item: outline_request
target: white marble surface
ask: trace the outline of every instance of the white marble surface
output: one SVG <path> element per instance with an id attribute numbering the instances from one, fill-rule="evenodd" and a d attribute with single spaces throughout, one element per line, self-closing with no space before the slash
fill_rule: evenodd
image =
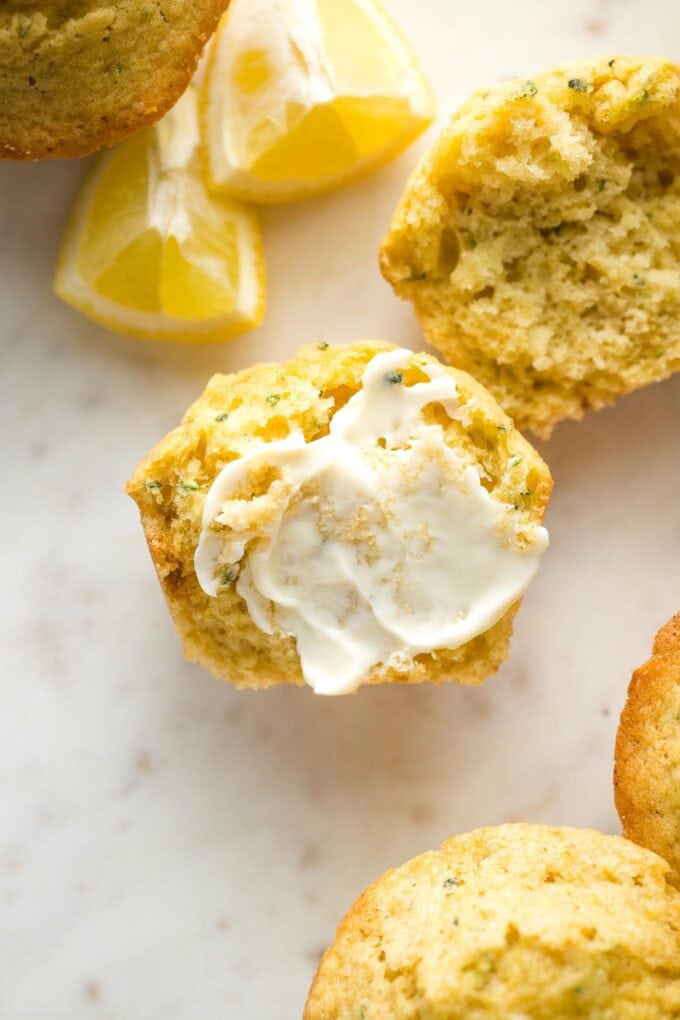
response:
<path id="1" fill-rule="evenodd" d="M 50 296 L 51 273 L 64 218 L 85 166 L 73 164 L 0 167 L 2 506 L 3 533 L 0 752 L 0 1010 L 1 1020 L 287 1020 L 299 1017 L 313 969 L 343 911 L 372 877 L 457 831 L 512 818 L 617 829 L 610 780 L 614 732 L 630 669 L 646 656 L 654 630 L 678 608 L 680 377 L 640 393 L 579 425 L 562 425 L 544 451 L 557 479 L 550 514 L 552 547 L 519 617 L 510 660 L 483 689 L 371 689 L 341 700 L 322 700 L 306 689 L 240 694 L 183 661 L 149 562 L 135 508 L 121 489 L 137 460 L 176 420 L 213 371 L 240 368 L 261 357 L 284 357 L 310 339 L 346 340 L 374 334 L 418 347 L 421 341 L 409 308 L 394 299 L 375 268 L 377 243 L 423 140 L 388 169 L 342 194 L 265 214 L 270 286 L 265 326 L 224 348 L 174 349 L 127 340 L 97 328 Z M 410 36 L 433 82 L 441 119 L 474 86 L 600 51 L 659 52 L 680 58 L 680 7 L 675 0 L 475 0 L 392 0 L 388 5 Z"/>

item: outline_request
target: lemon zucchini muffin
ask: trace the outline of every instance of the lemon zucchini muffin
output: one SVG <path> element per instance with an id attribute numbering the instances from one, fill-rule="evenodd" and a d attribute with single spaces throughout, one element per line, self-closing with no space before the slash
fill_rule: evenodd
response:
<path id="1" fill-rule="evenodd" d="M 10 0 L 0 6 L 0 157 L 14 160 L 83 155 L 113 143 L 162 117 L 188 85 L 202 50 L 229 0 L 118 0 L 114 3 L 91 0 Z"/>
<path id="2" fill-rule="evenodd" d="M 680 367 L 680 68 L 666 59 L 615 57 L 579 63 L 525 80 L 515 80 L 478 91 L 458 111 L 412 175 L 381 248 L 381 271 L 399 295 L 412 301 L 427 338 L 449 362 L 474 374 L 493 394 L 518 425 L 546 438 L 560 419 L 581 418 L 587 408 L 600 408 L 634 389 L 669 376 Z"/>
<path id="3" fill-rule="evenodd" d="M 307 1002 L 303 1020 L 521 1020 L 567 1020 L 572 1017 L 599 1020 L 666 1020 L 680 1016 L 680 895 L 665 882 L 666 865 L 659 857 L 622 839 L 587 830 L 518 824 L 483 829 L 448 840 L 439 850 L 425 854 L 382 876 L 364 892 L 346 915 L 320 965 Z"/>
<path id="4" fill-rule="evenodd" d="M 656 637 L 650 660 L 634 672 L 621 718 L 616 742 L 615 779 L 615 797 L 625 836 L 661 855 L 671 866 L 670 881 L 680 888 L 680 612 L 660 630 Z"/>
<path id="5" fill-rule="evenodd" d="M 540 523 L 553 484 L 547 467 L 486 391 L 466 374 L 442 367 L 435 359 L 372 340 L 334 348 L 325 343 L 309 345 L 286 365 L 262 364 L 234 375 L 215 376 L 179 426 L 139 465 L 127 489 L 138 505 L 151 554 L 187 656 L 237 686 L 256 688 L 307 681 L 318 693 L 343 694 L 366 682 L 481 681 L 495 671 L 507 653 L 514 615 L 548 540 Z"/>

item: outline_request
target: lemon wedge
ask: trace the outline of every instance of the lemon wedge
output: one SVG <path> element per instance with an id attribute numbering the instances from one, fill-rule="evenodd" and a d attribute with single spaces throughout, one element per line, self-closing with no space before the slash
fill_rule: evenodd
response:
<path id="1" fill-rule="evenodd" d="M 254 210 L 205 189 L 198 152 L 197 91 L 192 87 L 157 125 L 127 140 L 100 158 L 81 192 L 67 228 L 55 275 L 56 294 L 91 318 L 115 330 L 147 338 L 196 342 L 223 341 L 259 324 L 264 311 L 264 260 L 258 216 Z"/>
<path id="2" fill-rule="evenodd" d="M 422 132 L 434 115 L 430 90 L 406 41 L 375 0 L 233 0 L 219 27 L 201 88 L 201 127 L 206 173 L 211 187 L 239 198 L 260 203 L 298 199 L 335 188 L 368 173 L 394 157 Z"/>

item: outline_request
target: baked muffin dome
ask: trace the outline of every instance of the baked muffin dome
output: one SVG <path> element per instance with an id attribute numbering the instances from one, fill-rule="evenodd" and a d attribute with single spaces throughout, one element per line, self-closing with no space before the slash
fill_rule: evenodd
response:
<path id="1" fill-rule="evenodd" d="M 115 4 L 90 0 L 10 0 L 0 6 L 0 156 L 14 160 L 84 155 L 115 142 L 160 118 L 182 94 L 193 74 L 201 52 L 229 0 L 118 0 Z"/>
<path id="2" fill-rule="evenodd" d="M 545 540 L 540 522 L 553 484 L 547 467 L 486 391 L 466 374 L 442 367 L 435 359 L 371 340 L 337 347 L 312 343 L 285 365 L 263 364 L 230 376 L 215 376 L 182 421 L 138 467 L 127 489 L 139 506 L 149 548 L 187 656 L 237 686 L 258 687 L 306 681 L 323 693 L 345 693 L 363 682 L 481 681 L 495 671 L 507 653 L 514 613 Z M 314 478 L 293 490 L 284 469 L 318 456 L 327 458 Z M 268 594 L 272 580 L 257 581 L 275 563 L 284 563 L 287 588 L 280 597 Z M 376 433 L 356 446 L 350 441 L 360 425 L 356 415 L 363 415 Z M 398 415 L 415 401 L 418 406 L 410 432 Z M 524 582 L 504 588 L 505 569 L 519 569 Z M 494 607 L 478 621 L 474 613 L 489 595 Z M 459 576 L 468 593 L 457 606 Z M 414 576 L 421 567 L 435 573 Z M 436 521 L 427 518 L 434 505 Z"/>
<path id="3" fill-rule="evenodd" d="M 680 894 L 665 882 L 667 867 L 659 857 L 621 838 L 587 830 L 517 824 L 483 829 L 448 840 L 439 850 L 426 853 L 383 875 L 360 896 L 340 925 L 334 942 L 322 959 L 307 1002 L 303 1020 L 465 1020 L 603 1018 L 622 1020 L 669 1020 L 680 1013 Z"/>
<path id="4" fill-rule="evenodd" d="M 615 782 L 615 798 L 625 835 L 639 844 L 660 854 L 671 866 L 670 881 L 680 888 L 680 612 L 657 633 L 650 660 L 634 672 L 621 718 L 616 743 Z"/>
<path id="5" fill-rule="evenodd" d="M 680 68 L 666 59 L 615 57 L 579 63 L 525 80 L 515 80 L 477 91 L 458 111 L 412 175 L 381 249 L 382 272 L 398 294 L 412 301 L 427 338 L 450 363 L 471 372 L 496 398 L 521 429 L 528 428 L 546 438 L 560 419 L 582 417 L 586 408 L 600 408 L 634 389 L 666 377 L 680 368 Z"/>

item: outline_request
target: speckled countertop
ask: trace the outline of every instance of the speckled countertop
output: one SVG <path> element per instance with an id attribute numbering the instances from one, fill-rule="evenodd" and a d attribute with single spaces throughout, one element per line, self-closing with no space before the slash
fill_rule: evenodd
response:
<path id="1" fill-rule="evenodd" d="M 455 832 L 515 818 L 617 829 L 610 779 L 614 732 L 629 673 L 647 655 L 654 630 L 678 608 L 680 377 L 629 398 L 584 423 L 563 425 L 543 449 L 557 480 L 549 517 L 553 543 L 519 616 L 510 659 L 483 689 L 365 689 L 355 697 L 325 701 L 305 689 L 240 694 L 183 661 L 148 558 L 135 509 L 121 489 L 138 458 L 176 422 L 212 372 L 240 368 L 257 359 L 289 356 L 302 342 L 378 336 L 417 347 L 422 343 L 409 308 L 395 299 L 376 269 L 376 248 L 409 170 L 427 137 L 391 166 L 359 186 L 325 199 L 265 212 L 270 301 L 264 327 L 224 347 L 175 349 L 123 339 L 96 327 L 53 299 L 49 288 L 58 238 L 84 164 L 0 165 L 1 432 L 3 441 L 0 711 L 0 1016 L 4 1020 L 292 1020 L 299 1018 L 313 969 L 343 912 L 370 879 Z M 392 0 L 387 4 L 407 32 L 433 83 L 441 118 L 475 86 L 604 50 L 680 55 L 680 5 L 674 0 L 477 0 Z"/>

